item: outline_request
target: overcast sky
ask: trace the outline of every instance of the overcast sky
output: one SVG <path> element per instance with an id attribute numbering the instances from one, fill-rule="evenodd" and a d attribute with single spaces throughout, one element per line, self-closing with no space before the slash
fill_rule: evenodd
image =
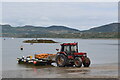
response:
<path id="1" fill-rule="evenodd" d="M 75 3 L 67 2 L 35 2 L 4 2 L 2 5 L 2 23 L 6 23 L 15 26 L 32 25 L 39 26 L 44 26 L 46 27 L 52 25 L 62 25 L 81 30 L 89 29 L 89 28 L 98 26 L 118 21 L 118 3 L 116 2 L 98 2 L 100 3 L 94 2 L 89 3 L 85 2 L 73 2 Z"/>

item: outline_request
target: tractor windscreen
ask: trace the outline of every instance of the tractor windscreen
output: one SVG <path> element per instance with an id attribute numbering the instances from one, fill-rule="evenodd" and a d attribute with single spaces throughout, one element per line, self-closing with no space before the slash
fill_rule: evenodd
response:
<path id="1" fill-rule="evenodd" d="M 66 52 L 70 51 L 70 46 L 66 45 L 68 46 L 62 46 L 61 51 L 65 51 Z"/>
<path id="2" fill-rule="evenodd" d="M 72 52 L 73 53 L 78 52 L 77 45 L 67 45 L 63 46 L 62 44 L 61 48 L 62 46 L 61 51 L 63 52 L 64 51 L 68 53 Z"/>
<path id="3" fill-rule="evenodd" d="M 77 52 L 78 52 L 77 45 L 71 45 L 71 52 L 74 52 L 72 53 Z"/>

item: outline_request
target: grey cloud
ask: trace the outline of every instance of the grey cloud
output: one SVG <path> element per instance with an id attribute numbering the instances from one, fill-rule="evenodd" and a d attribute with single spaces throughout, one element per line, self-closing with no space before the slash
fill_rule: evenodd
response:
<path id="1" fill-rule="evenodd" d="M 47 26 L 56 24 L 61 25 L 66 25 L 74 28 L 81 29 L 87 29 L 91 27 L 96 25 L 105 24 L 109 22 L 112 22 L 117 21 L 117 3 L 107 3 L 103 2 L 99 3 L 92 2 L 94 3 L 81 3 L 83 2 L 75 3 L 48 3 L 50 2 L 44 3 L 43 2 L 37 3 L 34 2 L 28 3 L 23 2 L 25 3 L 9 2 L 5 3 L 3 3 L 3 21 L 4 23 L 8 23 L 14 25 L 22 25 L 29 24 L 34 25 Z"/>

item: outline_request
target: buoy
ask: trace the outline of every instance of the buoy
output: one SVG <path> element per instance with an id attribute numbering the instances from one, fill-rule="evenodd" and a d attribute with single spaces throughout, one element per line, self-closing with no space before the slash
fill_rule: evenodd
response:
<path id="1" fill-rule="evenodd" d="M 23 49 L 22 45 L 20 49 L 23 50 Z"/>

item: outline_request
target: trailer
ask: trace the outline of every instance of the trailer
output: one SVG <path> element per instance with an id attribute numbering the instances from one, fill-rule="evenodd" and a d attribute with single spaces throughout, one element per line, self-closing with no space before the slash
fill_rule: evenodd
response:
<path id="1" fill-rule="evenodd" d="M 35 54 L 34 58 L 31 57 L 33 56 L 26 56 L 28 57 L 21 56 L 23 57 L 17 58 L 17 60 L 18 64 L 31 64 L 36 66 L 41 65 L 51 65 L 51 63 L 55 62 L 55 58 L 56 54 L 49 54 L 45 53 L 43 54 Z"/>

